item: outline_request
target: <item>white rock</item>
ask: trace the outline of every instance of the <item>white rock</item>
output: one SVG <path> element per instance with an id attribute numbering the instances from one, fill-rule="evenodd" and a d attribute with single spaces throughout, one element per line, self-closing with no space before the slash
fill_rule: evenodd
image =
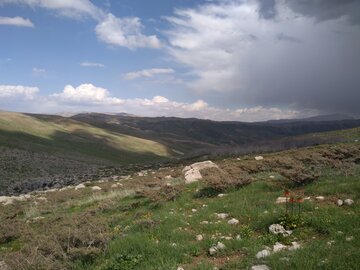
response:
<path id="1" fill-rule="evenodd" d="M 353 204 L 355 202 L 351 199 L 346 199 L 344 202 L 345 204 L 349 206 Z"/>
<path id="2" fill-rule="evenodd" d="M 270 175 L 269 178 L 274 179 L 276 177 L 274 175 Z"/>
<path id="3" fill-rule="evenodd" d="M 301 248 L 301 245 L 296 242 L 291 242 L 292 246 L 288 248 L 288 250 L 293 251 L 293 250 L 297 250 L 297 249 Z"/>
<path id="4" fill-rule="evenodd" d="M 269 226 L 269 229 L 270 233 L 275 234 L 280 234 L 284 236 L 287 236 L 293 233 L 292 232 L 291 230 L 285 230 L 285 229 L 282 225 L 278 224 L 273 224 Z"/>
<path id="5" fill-rule="evenodd" d="M 273 247 L 273 252 L 278 252 L 282 250 L 287 249 L 287 246 L 280 243 L 276 242 L 274 246 Z"/>
<path id="6" fill-rule="evenodd" d="M 218 242 L 216 246 L 217 250 L 224 250 L 226 247 L 223 243 L 219 242 Z"/>
<path id="7" fill-rule="evenodd" d="M 251 270 L 270 270 L 270 268 L 266 265 L 255 265 L 251 267 Z"/>
<path id="8" fill-rule="evenodd" d="M 289 198 L 287 197 L 279 197 L 277 198 L 275 203 L 278 204 L 287 203 L 285 202 L 289 201 Z"/>
<path id="9" fill-rule="evenodd" d="M 177 270 L 184 270 L 184 268 L 182 267 L 178 267 Z"/>
<path id="10" fill-rule="evenodd" d="M 86 187 L 84 184 L 77 184 L 79 185 L 75 186 L 75 190 L 77 190 L 82 189 Z"/>
<path id="11" fill-rule="evenodd" d="M 196 236 L 196 240 L 198 241 L 202 241 L 203 240 L 203 236 L 200 234 Z"/>
<path id="12" fill-rule="evenodd" d="M 214 214 L 218 217 L 217 218 L 221 219 L 225 219 L 229 217 L 229 214 L 225 213 L 216 213 Z"/>
<path id="13" fill-rule="evenodd" d="M 256 254 L 256 258 L 258 259 L 266 257 L 270 255 L 271 254 L 269 250 L 265 249 L 261 251 L 260 251 Z"/>
<path id="14" fill-rule="evenodd" d="M 315 199 L 321 201 L 325 199 L 325 197 L 323 196 L 318 196 L 316 197 L 315 198 Z"/>
<path id="15" fill-rule="evenodd" d="M 352 236 L 347 236 L 346 239 L 346 241 L 351 241 L 355 238 Z"/>
<path id="16" fill-rule="evenodd" d="M 236 238 L 236 240 L 241 240 L 241 238 L 242 240 L 241 235 L 237 235 Z"/>
<path id="17" fill-rule="evenodd" d="M 208 253 L 209 251 L 209 255 L 213 256 L 214 255 L 217 253 L 217 248 L 216 247 L 213 247 L 209 248 L 209 249 Z"/>
<path id="18" fill-rule="evenodd" d="M 203 161 L 205 162 L 201 162 L 195 163 L 189 166 L 186 166 L 182 171 L 184 174 L 185 179 L 185 183 L 187 184 L 191 183 L 196 182 L 201 179 L 202 179 L 202 176 L 200 172 L 202 169 L 209 168 L 218 168 L 218 166 L 214 163 L 211 161 Z"/>
<path id="19" fill-rule="evenodd" d="M 217 197 L 224 197 L 226 195 L 221 193 L 217 195 L 219 196 Z"/>
<path id="20" fill-rule="evenodd" d="M 45 197 L 37 197 L 36 200 L 46 202 L 47 200 L 47 198 Z"/>
<path id="21" fill-rule="evenodd" d="M 91 190 L 94 191 L 98 191 L 102 190 L 102 188 L 98 186 L 95 186 L 91 187 Z"/>
<path id="22" fill-rule="evenodd" d="M 338 201 L 337 199 L 337 204 L 338 206 L 342 206 L 344 204 L 343 200 L 339 199 Z"/>
<path id="23" fill-rule="evenodd" d="M 209 221 L 203 221 L 199 223 L 204 225 L 206 224 L 209 224 Z"/>
<path id="24" fill-rule="evenodd" d="M 260 161 L 258 160 L 263 160 L 263 156 L 255 156 L 255 160 Z"/>
<path id="25" fill-rule="evenodd" d="M 238 220 L 234 218 L 230 219 L 228 222 L 228 224 L 233 225 L 235 225 L 239 223 L 239 220 Z"/>
<path id="26" fill-rule="evenodd" d="M 190 210 L 194 213 L 197 212 L 197 209 L 192 209 Z"/>
<path id="27" fill-rule="evenodd" d="M 171 175 L 167 175 L 166 177 L 165 175 L 165 179 L 172 179 L 172 176 Z"/>

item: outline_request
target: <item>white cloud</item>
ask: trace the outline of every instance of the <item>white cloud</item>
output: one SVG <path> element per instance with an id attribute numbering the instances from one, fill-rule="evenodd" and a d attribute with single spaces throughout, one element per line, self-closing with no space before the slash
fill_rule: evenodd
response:
<path id="1" fill-rule="evenodd" d="M 39 90 L 37 87 L 33 87 L 18 85 L 0 85 L 0 98 L 4 99 L 9 98 L 18 98 L 23 99 L 30 100 L 34 99 Z"/>
<path id="2" fill-rule="evenodd" d="M 126 47 L 133 50 L 134 49 L 143 47 L 156 48 L 160 48 L 161 44 L 160 40 L 154 35 L 147 36 L 142 33 L 143 26 L 139 18 L 135 17 L 116 18 L 113 14 L 109 13 L 105 19 L 103 20 L 96 26 L 95 31 L 99 39 L 108 44 L 119 46 Z"/>
<path id="3" fill-rule="evenodd" d="M 14 4 L 27 5 L 33 8 L 39 7 L 51 10 L 57 11 L 59 15 L 75 18 L 80 18 L 85 15 L 91 16 L 96 19 L 100 19 L 103 15 L 103 12 L 88 0 L 0 0 L 0 4 Z"/>
<path id="4" fill-rule="evenodd" d="M 126 80 L 132 80 L 144 77 L 145 78 L 151 78 L 155 76 L 156 75 L 167 74 L 171 74 L 175 72 L 173 69 L 169 68 L 154 68 L 150 69 L 146 69 L 138 71 L 131 72 L 123 74 L 123 78 Z"/>
<path id="5" fill-rule="evenodd" d="M 101 68 L 105 67 L 105 65 L 100 63 L 88 62 L 84 62 L 80 63 L 80 66 L 85 67 L 96 67 Z"/>
<path id="6" fill-rule="evenodd" d="M 33 75 L 36 76 L 43 76 L 46 72 L 46 70 L 42 68 L 40 68 L 34 67 L 32 70 Z"/>
<path id="7" fill-rule="evenodd" d="M 0 16 L 0 25 L 7 25 L 23 27 L 34 27 L 34 24 L 28 19 L 17 16 L 15 17 L 4 17 Z"/>
<path id="8" fill-rule="evenodd" d="M 84 106 L 95 105 L 118 105 L 124 102 L 120 99 L 111 97 L 107 89 L 99 87 L 97 87 L 92 84 L 82 84 L 75 88 L 71 85 L 66 85 L 61 93 L 56 93 L 50 96 L 50 98 L 55 98 L 57 101 L 67 103 L 83 104 Z"/>
<path id="9" fill-rule="evenodd" d="M 172 101 L 165 97 L 161 96 L 156 96 L 151 99 L 144 98 L 124 99 L 113 97 L 107 89 L 95 86 L 91 84 L 82 84 L 75 88 L 70 85 L 65 86 L 62 92 L 52 95 L 47 98 L 48 102 L 47 107 L 51 102 L 51 108 L 53 111 L 57 109 L 63 111 L 66 109 L 72 111 L 88 109 L 87 110 L 99 112 L 125 112 L 142 116 L 165 116 L 188 117 L 195 117 L 216 120 L 258 121 L 271 119 L 292 118 L 296 117 L 300 115 L 300 111 L 286 109 L 258 107 L 248 108 L 241 108 L 233 110 L 214 107 L 202 100 L 198 100 L 192 103 Z"/>

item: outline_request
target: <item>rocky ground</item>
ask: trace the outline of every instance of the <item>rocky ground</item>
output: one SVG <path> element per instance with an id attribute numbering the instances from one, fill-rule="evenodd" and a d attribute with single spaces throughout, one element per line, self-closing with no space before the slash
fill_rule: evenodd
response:
<path id="1" fill-rule="evenodd" d="M 77 184 L 14 196 L 0 196 L 0 269 L 217 269 L 355 269 L 359 264 L 359 237 L 360 151 L 360 143 L 349 143 L 314 147 L 262 155 L 250 155 L 156 169 L 147 168 L 124 176 L 112 175 L 97 181 L 87 181 Z M 293 200 L 302 199 L 301 203 Z"/>

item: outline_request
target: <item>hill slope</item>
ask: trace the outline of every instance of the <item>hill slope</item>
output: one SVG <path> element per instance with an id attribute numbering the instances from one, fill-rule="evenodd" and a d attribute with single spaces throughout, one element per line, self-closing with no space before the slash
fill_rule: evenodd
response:
<path id="1" fill-rule="evenodd" d="M 359 264 L 360 186 L 360 143 L 326 145 L 263 155 L 263 160 L 256 160 L 250 155 L 215 161 L 220 169 L 206 169 L 201 171 L 203 180 L 185 186 L 181 166 L 148 171 L 141 174 L 135 173 L 128 178 L 88 183 L 81 189 L 76 189 L 72 186 L 65 189 L 32 193 L 27 196 L 19 197 L 11 203 L 3 203 L 10 198 L 0 198 L 0 242 L 0 261 L 14 269 L 87 269 L 100 270 L 123 269 L 134 270 L 177 269 L 181 267 L 186 270 L 239 269 L 249 269 L 255 265 L 268 265 L 270 269 L 286 270 L 319 269 L 357 269 Z M 290 190 L 291 195 L 304 198 L 300 206 L 296 203 L 287 206 L 276 203 L 278 197 L 283 196 L 285 188 Z M 293 232 L 288 236 L 276 235 L 269 232 L 269 225 L 281 223 Z M 339 199 L 351 199 L 353 204 L 337 205 Z M 257 253 L 264 250 L 271 250 L 262 258 L 257 258 Z M 214 246 L 218 247 L 213 254 L 209 251 Z"/>
<path id="2" fill-rule="evenodd" d="M 0 175 L 1 179 L 0 188 L 8 182 L 12 182 L 22 178 L 43 177 L 59 174 L 72 174 L 85 171 L 89 168 L 94 168 L 107 165 L 115 166 L 127 164 L 158 161 L 170 157 L 167 147 L 157 142 L 120 133 L 109 131 L 71 119 L 58 116 L 36 115 L 36 116 L 17 113 L 0 112 L 0 149 L 1 165 Z"/>

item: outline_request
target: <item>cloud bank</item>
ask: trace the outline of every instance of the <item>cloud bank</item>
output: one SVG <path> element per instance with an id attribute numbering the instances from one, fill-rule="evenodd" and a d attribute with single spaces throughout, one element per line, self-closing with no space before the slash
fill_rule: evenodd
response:
<path id="1" fill-rule="evenodd" d="M 0 16 L 0 25 L 8 25 L 22 27 L 34 27 L 34 24 L 28 19 L 17 16 L 15 17 L 4 17 Z"/>

